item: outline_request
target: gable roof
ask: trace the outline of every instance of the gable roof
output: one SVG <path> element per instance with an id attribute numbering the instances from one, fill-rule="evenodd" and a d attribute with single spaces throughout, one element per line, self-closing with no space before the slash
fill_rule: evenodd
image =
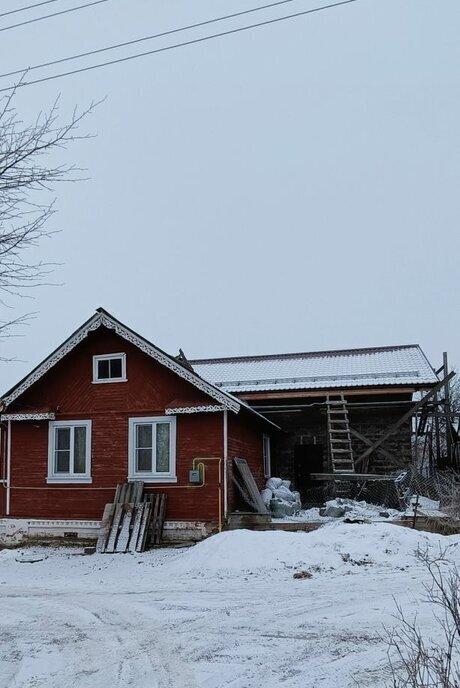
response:
<path id="1" fill-rule="evenodd" d="M 189 367 L 163 351 L 127 327 L 102 308 L 98 308 L 95 314 L 78 329 L 59 347 L 53 352 L 24 378 L 4 395 L 1 400 L 6 408 L 69 353 L 93 331 L 102 326 L 114 331 L 118 335 L 138 348 L 152 358 L 209 396 L 227 409 L 237 413 L 242 405 L 240 401 L 224 391 L 216 388 L 212 383 L 203 379 Z"/>
<path id="2" fill-rule="evenodd" d="M 343 350 L 209 359 L 190 361 L 197 373 L 219 388 L 231 393 L 237 393 L 264 391 L 305 390 L 386 386 L 415 386 L 432 385 L 438 382 L 438 378 L 419 345 L 399 345 L 399 346 Z"/>

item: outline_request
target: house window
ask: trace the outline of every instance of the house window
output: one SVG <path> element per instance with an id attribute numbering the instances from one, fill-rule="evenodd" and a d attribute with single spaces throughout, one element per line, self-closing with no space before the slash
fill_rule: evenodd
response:
<path id="1" fill-rule="evenodd" d="M 270 436 L 265 434 L 263 436 L 263 452 L 264 472 L 265 478 L 271 478 L 271 457 Z"/>
<path id="2" fill-rule="evenodd" d="M 175 458 L 176 420 L 173 416 L 166 417 L 155 417 L 133 418 L 129 419 L 129 480 L 141 479 L 148 482 L 177 482 L 176 473 Z"/>
<path id="3" fill-rule="evenodd" d="M 117 353 L 115 354 L 98 355 L 93 357 L 93 382 L 96 383 L 121 382 L 126 381 L 126 353 Z"/>
<path id="4" fill-rule="evenodd" d="M 48 483 L 53 482 L 92 482 L 91 473 L 91 420 L 83 421 L 55 421 L 49 423 L 49 440 Z"/>

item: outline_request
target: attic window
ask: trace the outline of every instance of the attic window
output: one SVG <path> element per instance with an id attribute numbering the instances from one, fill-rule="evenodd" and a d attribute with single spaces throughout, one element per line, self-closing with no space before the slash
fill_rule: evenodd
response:
<path id="1" fill-rule="evenodd" d="M 109 354 L 94 356 L 93 359 L 93 383 L 122 382 L 127 380 L 126 375 L 126 353 L 117 353 L 115 354 Z"/>

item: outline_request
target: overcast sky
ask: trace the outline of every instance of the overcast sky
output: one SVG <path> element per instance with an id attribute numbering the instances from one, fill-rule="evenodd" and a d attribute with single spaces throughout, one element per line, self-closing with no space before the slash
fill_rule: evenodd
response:
<path id="1" fill-rule="evenodd" d="M 20 337 L 2 342 L 2 354 L 20 359 L 0 366 L 2 392 L 54 349 L 100 305 L 171 354 L 181 346 L 189 357 L 287 352 L 411 343 L 420 343 L 435 366 L 440 364 L 443 349 L 460 366 L 460 329 L 459 304 L 460 2 L 456 0 L 361 0 L 346 6 L 22 89 L 15 102 L 22 119 L 29 122 L 61 93 L 63 119 L 77 106 L 107 97 L 83 127 L 97 137 L 73 145 L 67 154 L 69 161 L 88 169 L 89 181 L 59 186 L 56 192 L 58 211 L 49 228 L 63 230 L 43 244 L 35 256 L 60 263 L 52 278 L 63 286 L 42 287 L 31 301 L 8 300 L 15 310 L 3 310 L 3 319 L 34 310 L 38 314 Z M 257 6 L 256 0 L 110 0 L 97 6 L 0 33 L 1 73 Z M 321 1 L 299 0 L 249 16 L 104 55 L 118 57 L 321 5 Z M 33 11 L 0 18 L 1 26 L 80 4 L 77 0 L 61 0 Z M 2 11 L 19 7 L 19 0 L 2 0 Z M 81 66 L 104 60 L 97 56 L 74 65 Z M 54 73 L 50 68 L 33 77 Z"/>

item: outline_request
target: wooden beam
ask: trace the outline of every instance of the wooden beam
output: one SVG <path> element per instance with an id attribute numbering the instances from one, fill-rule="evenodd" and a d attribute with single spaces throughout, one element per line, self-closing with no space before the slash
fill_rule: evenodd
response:
<path id="1" fill-rule="evenodd" d="M 372 446 L 372 441 L 370 440 L 359 432 L 350 427 L 349 428 L 350 433 L 362 442 L 368 446 Z M 377 450 L 386 458 L 392 461 L 397 461 L 396 457 L 384 448 L 380 447 Z"/>
<path id="2" fill-rule="evenodd" d="M 411 394 L 417 391 L 430 388 L 430 385 L 426 385 L 398 387 L 385 387 L 377 388 L 373 387 L 365 388 L 351 388 L 337 389 L 333 388 L 314 391 L 295 390 L 275 392 L 268 392 L 264 391 L 256 392 L 240 392 L 236 391 L 232 392 L 235 396 L 247 401 L 258 400 L 282 399 L 325 398 L 328 393 L 338 394 L 343 393 L 346 397 L 357 396 L 378 395 Z"/>
<path id="3" fill-rule="evenodd" d="M 394 480 L 396 476 L 391 476 L 383 474 L 374 474 L 364 473 L 360 474 L 354 473 L 312 473 L 309 478 L 313 481 L 335 481 L 335 480 L 352 482 L 373 481 L 387 481 Z"/>
<path id="4" fill-rule="evenodd" d="M 386 440 L 393 434 L 406 422 L 411 418 L 414 414 L 419 409 L 443 387 L 448 383 L 451 378 L 455 376 L 455 372 L 453 370 L 449 375 L 438 383 L 426 394 L 394 424 L 375 442 L 358 457 L 355 461 L 355 466 L 362 462 Z"/>

